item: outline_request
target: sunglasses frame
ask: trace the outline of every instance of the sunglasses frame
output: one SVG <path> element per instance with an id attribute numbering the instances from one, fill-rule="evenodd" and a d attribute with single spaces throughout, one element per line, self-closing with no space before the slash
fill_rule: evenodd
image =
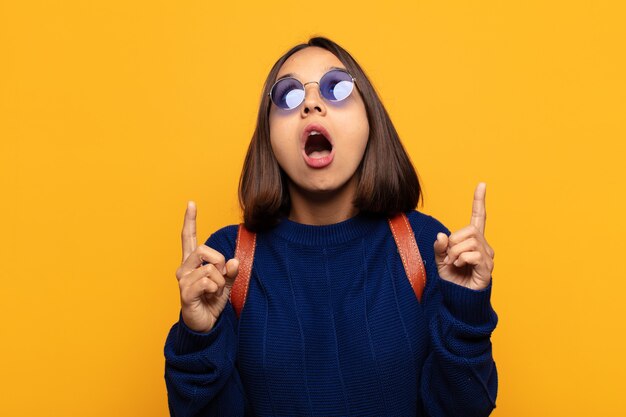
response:
<path id="1" fill-rule="evenodd" d="M 342 68 L 332 68 L 326 72 L 321 76 L 319 81 L 311 81 L 304 83 L 294 77 L 285 77 L 278 80 L 274 82 L 268 93 L 271 102 L 278 108 L 285 111 L 289 111 L 297 109 L 305 100 L 305 98 L 296 106 L 292 108 L 284 108 L 277 105 L 273 100 L 272 93 L 277 84 L 285 80 L 294 80 L 302 86 L 302 90 L 306 92 L 306 85 L 314 83 L 318 85 L 318 89 L 320 90 L 320 96 L 326 101 L 333 103 L 341 102 L 351 96 L 354 91 L 354 87 L 356 87 L 356 79 L 346 70 Z M 348 75 L 353 83 L 353 87 L 349 94 L 344 99 L 338 100 L 332 100 L 325 97 L 321 94 L 320 82 L 325 76 L 334 71 L 342 72 Z"/>

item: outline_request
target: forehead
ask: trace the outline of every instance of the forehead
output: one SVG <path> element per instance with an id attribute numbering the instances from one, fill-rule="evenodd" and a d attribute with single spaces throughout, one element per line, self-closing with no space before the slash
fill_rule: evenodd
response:
<path id="1" fill-rule="evenodd" d="M 308 47 L 291 55 L 282 65 L 277 75 L 277 79 L 287 74 L 291 74 L 297 78 L 305 80 L 313 79 L 317 79 L 332 67 L 346 68 L 342 62 L 332 53 L 322 48 L 316 47 Z"/>

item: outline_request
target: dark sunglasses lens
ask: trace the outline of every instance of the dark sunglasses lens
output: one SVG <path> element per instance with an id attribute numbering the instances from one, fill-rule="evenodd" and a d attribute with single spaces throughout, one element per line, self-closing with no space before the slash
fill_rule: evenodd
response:
<path id="1" fill-rule="evenodd" d="M 271 91 L 271 98 L 275 105 L 283 109 L 293 109 L 300 105 L 304 99 L 305 95 L 305 91 L 303 85 L 297 80 L 293 78 L 286 78 L 277 82 L 273 87 Z"/>
<path id="2" fill-rule="evenodd" d="M 325 74 L 320 81 L 320 90 L 323 97 L 331 101 L 340 101 L 345 99 L 350 95 L 353 90 L 354 85 L 353 80 L 350 74 L 341 70 L 332 70 Z"/>

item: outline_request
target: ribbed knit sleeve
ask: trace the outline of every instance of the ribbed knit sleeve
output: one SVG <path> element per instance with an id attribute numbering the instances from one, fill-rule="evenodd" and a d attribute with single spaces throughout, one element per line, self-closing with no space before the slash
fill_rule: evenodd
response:
<path id="1" fill-rule="evenodd" d="M 427 415 L 432 417 L 445 416 L 488 416 L 494 408 L 497 391 L 497 370 L 493 358 L 490 337 L 497 324 L 497 316 L 490 303 L 492 284 L 480 291 L 475 291 L 441 279 L 438 275 L 433 252 L 430 248 L 426 262 L 431 288 L 426 302 L 433 311 L 429 326 L 431 341 L 431 350 L 424 364 L 422 372 L 421 389 L 423 403 Z M 421 236 L 420 249 L 433 247 L 437 232 L 451 233 L 437 221 L 433 219 L 432 224 L 424 228 Z"/>

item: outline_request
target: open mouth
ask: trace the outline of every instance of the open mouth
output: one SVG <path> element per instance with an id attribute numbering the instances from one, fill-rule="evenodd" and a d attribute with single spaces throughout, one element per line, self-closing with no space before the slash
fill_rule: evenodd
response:
<path id="1" fill-rule="evenodd" d="M 313 130 L 309 134 L 306 140 L 304 150 L 308 157 L 316 159 L 326 157 L 331 153 L 332 149 L 332 145 L 328 139 L 320 132 Z"/>

